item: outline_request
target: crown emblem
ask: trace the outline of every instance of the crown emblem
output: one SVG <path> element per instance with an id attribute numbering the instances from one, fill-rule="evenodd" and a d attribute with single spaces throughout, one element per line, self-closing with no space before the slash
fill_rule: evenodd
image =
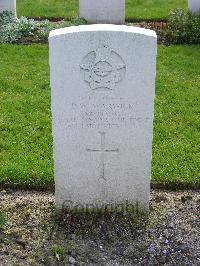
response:
<path id="1" fill-rule="evenodd" d="M 96 50 L 89 53 L 84 57 L 81 63 L 80 67 L 84 74 L 84 81 L 87 82 L 92 90 L 113 90 L 118 82 L 120 82 L 124 77 L 126 70 L 126 66 L 122 58 L 107 45 L 103 43 L 103 45 L 97 48 Z"/>

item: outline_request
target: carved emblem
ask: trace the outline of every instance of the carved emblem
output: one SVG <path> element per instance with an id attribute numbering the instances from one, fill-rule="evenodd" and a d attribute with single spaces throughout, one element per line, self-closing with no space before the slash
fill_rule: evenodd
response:
<path id="1" fill-rule="evenodd" d="M 116 84 L 121 81 L 124 77 L 126 70 L 126 66 L 122 58 L 115 52 L 106 44 L 103 44 L 94 51 L 87 54 L 83 59 L 80 67 L 84 74 L 84 81 L 87 82 L 92 90 L 113 90 Z"/>

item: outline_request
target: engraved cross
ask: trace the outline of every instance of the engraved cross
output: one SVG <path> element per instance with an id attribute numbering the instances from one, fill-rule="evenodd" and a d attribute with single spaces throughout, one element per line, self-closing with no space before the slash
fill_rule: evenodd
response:
<path id="1" fill-rule="evenodd" d="M 100 179 L 102 179 L 106 180 L 105 177 L 105 153 L 118 153 L 119 151 L 119 149 L 106 149 L 105 144 L 105 132 L 99 132 L 99 133 L 101 137 L 101 148 L 99 149 L 91 149 L 87 148 L 87 151 L 90 152 L 96 152 L 101 154 L 101 168 Z"/>

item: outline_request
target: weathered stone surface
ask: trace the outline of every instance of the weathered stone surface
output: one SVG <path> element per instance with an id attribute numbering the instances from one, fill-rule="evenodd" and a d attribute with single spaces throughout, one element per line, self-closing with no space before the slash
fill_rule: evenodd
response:
<path id="1" fill-rule="evenodd" d="M 156 51 L 157 41 L 155 32 L 140 28 L 124 26 L 106 25 L 87 25 L 89 26 L 70 27 L 52 31 L 49 38 L 52 100 L 53 130 L 55 174 L 56 194 L 57 205 L 61 207 L 63 203 L 70 201 L 74 204 L 91 204 L 100 206 L 106 204 L 134 203 L 138 202 L 148 207 L 149 200 L 151 165 L 154 101 L 156 62 Z"/>
<path id="2" fill-rule="evenodd" d="M 16 13 L 16 0 L 0 0 L 0 13 L 4 11 L 10 11 L 14 13 L 15 15 Z"/>
<path id="3" fill-rule="evenodd" d="M 84 18 L 88 21 L 92 23 L 104 23 L 119 24 L 123 24 L 125 21 L 125 0 L 79 0 L 79 11 L 80 17 Z"/>
<path id="4" fill-rule="evenodd" d="M 200 13 L 200 0 L 188 0 L 189 10 L 193 13 Z"/>

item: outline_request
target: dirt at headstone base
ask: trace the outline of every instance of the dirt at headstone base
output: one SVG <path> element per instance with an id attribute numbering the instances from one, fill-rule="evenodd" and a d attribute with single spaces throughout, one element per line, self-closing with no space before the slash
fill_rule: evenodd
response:
<path id="1" fill-rule="evenodd" d="M 22 191 L 0 191 L 0 211 L 1 215 L 5 215 L 7 221 L 4 226 L 0 226 L 0 265 L 109 265 L 199 265 L 200 261 L 200 242 L 199 238 L 200 228 L 200 191 L 168 192 L 155 190 L 151 192 L 150 212 L 148 220 L 140 226 L 127 227 L 128 222 L 126 214 L 123 218 L 116 220 L 114 224 L 112 219 L 106 221 L 106 225 L 102 219 L 99 221 L 90 221 L 84 218 L 83 221 L 70 219 L 66 217 L 65 221 L 60 221 L 54 207 L 54 195 L 46 192 Z M 81 228 L 87 229 L 91 227 L 91 231 L 81 231 Z M 69 231 L 69 222 L 73 231 Z"/>

